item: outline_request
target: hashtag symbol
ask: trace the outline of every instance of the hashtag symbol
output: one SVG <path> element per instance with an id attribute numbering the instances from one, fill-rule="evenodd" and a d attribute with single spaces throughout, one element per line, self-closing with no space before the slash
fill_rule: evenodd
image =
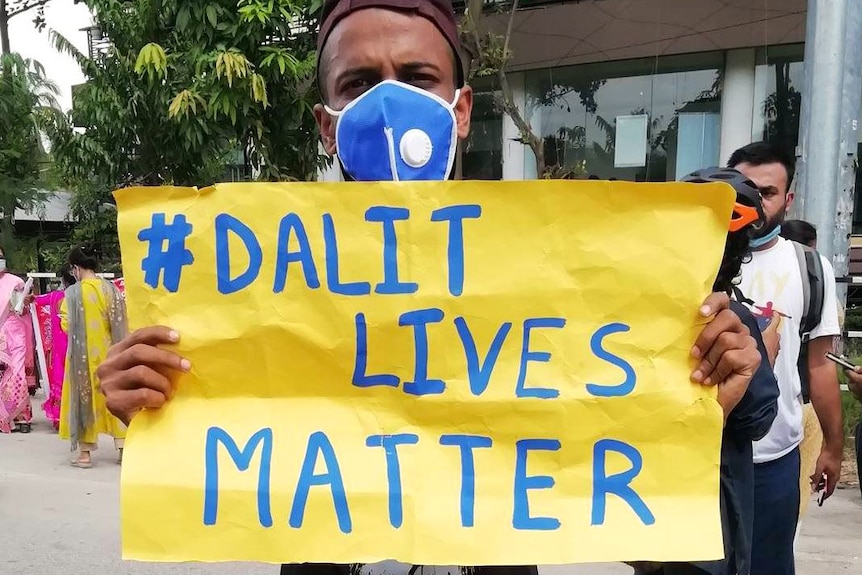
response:
<path id="1" fill-rule="evenodd" d="M 175 215 L 170 226 L 166 222 L 166 213 L 153 213 L 150 227 L 139 232 L 138 239 L 148 244 L 148 256 L 142 260 L 141 268 L 144 273 L 144 282 L 152 288 L 158 288 L 160 277 L 163 277 L 163 286 L 170 292 L 174 293 L 178 291 L 181 276 L 182 268 L 194 262 L 193 254 L 185 246 L 185 240 L 191 234 L 193 226 L 187 222 L 185 215 Z"/>

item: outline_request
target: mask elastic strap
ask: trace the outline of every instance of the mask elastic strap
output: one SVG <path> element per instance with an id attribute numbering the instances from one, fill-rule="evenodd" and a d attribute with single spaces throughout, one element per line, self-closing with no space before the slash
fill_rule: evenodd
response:
<path id="1" fill-rule="evenodd" d="M 383 129 L 388 143 L 389 151 L 390 168 L 393 179 L 393 181 L 399 181 L 395 151 L 395 147 L 393 129 L 389 127 Z"/>
<path id="2" fill-rule="evenodd" d="M 460 88 L 455 90 L 455 94 L 454 99 L 449 105 L 450 109 L 454 109 L 457 105 L 459 101 L 461 94 L 461 90 Z"/>

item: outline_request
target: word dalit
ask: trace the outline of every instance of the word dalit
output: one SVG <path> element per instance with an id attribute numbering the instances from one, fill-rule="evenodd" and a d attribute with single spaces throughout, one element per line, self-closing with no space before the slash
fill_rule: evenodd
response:
<path id="1" fill-rule="evenodd" d="M 270 492 L 274 440 L 271 428 L 259 429 L 241 449 L 232 436 L 220 427 L 210 427 L 207 431 L 205 453 L 204 525 L 211 526 L 217 524 L 219 495 L 219 445 L 223 446 L 232 461 L 240 471 L 248 471 L 256 454 L 260 450 L 256 496 L 258 520 L 262 527 L 271 528 L 274 524 Z M 603 439 L 594 443 L 592 469 L 591 525 L 599 526 L 605 523 L 607 497 L 613 494 L 628 504 L 644 525 L 654 525 L 655 517 L 630 484 L 642 469 L 643 459 L 637 449 L 623 442 L 611 439 Z M 325 432 L 317 431 L 308 437 L 306 450 L 296 484 L 288 521 L 291 528 L 302 529 L 308 500 L 312 487 L 329 488 L 339 529 L 343 533 L 351 533 L 353 529 L 348 493 L 334 447 Z M 528 491 L 554 488 L 555 477 L 545 475 L 531 476 L 527 474 L 527 458 L 531 451 L 557 452 L 563 447 L 558 439 L 519 439 L 515 444 L 514 483 L 512 498 L 512 525 L 515 530 L 550 531 L 561 529 L 561 520 L 554 517 L 535 517 L 530 514 Z M 459 505 L 461 527 L 475 527 L 476 472 L 474 450 L 493 448 L 494 440 L 487 436 L 456 434 L 439 436 L 439 445 L 459 449 L 461 465 Z M 403 526 L 402 487 L 399 447 L 405 448 L 420 443 L 417 435 L 404 433 L 389 435 L 371 435 L 366 438 L 365 447 L 383 449 L 388 486 L 388 512 L 390 525 L 397 530 Z M 610 475 L 605 471 L 608 453 L 617 453 L 627 458 L 632 465 L 628 470 Z M 316 473 L 321 459 L 324 471 Z"/>
<path id="2" fill-rule="evenodd" d="M 230 214 L 220 214 L 215 219 L 218 290 L 225 295 L 245 288 L 257 279 L 263 260 L 263 250 L 252 229 Z M 273 290 L 277 294 L 285 289 L 290 263 L 301 264 L 306 285 L 312 289 L 320 288 L 321 284 L 305 225 L 299 215 L 291 212 L 281 220 L 277 239 L 278 252 Z M 365 221 L 382 224 L 383 245 L 384 279 L 375 286 L 374 293 L 389 295 L 417 293 L 419 286 L 415 282 L 400 282 L 398 269 L 396 222 L 408 220 L 410 216 L 409 209 L 401 207 L 374 206 L 365 211 Z M 464 280 L 464 238 L 463 227 L 465 219 L 478 219 L 481 215 L 481 207 L 477 205 L 454 205 L 435 210 L 431 216 L 431 222 L 445 222 L 449 224 L 448 262 L 449 276 L 449 291 L 454 296 L 462 295 Z M 352 296 L 370 295 L 372 285 L 368 282 L 341 282 L 339 271 L 339 255 L 335 224 L 330 214 L 322 214 L 327 287 L 331 293 Z M 244 243 L 250 260 L 248 268 L 237 277 L 230 277 L 230 254 L 228 238 L 232 232 Z M 292 251 L 288 248 L 293 238 L 298 244 L 298 250 Z"/>

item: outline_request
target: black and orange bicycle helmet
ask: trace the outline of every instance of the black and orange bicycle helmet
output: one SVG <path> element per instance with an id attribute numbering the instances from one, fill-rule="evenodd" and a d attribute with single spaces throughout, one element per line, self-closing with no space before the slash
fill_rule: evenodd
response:
<path id="1" fill-rule="evenodd" d="M 763 210 L 759 191 L 756 185 L 737 170 L 732 168 L 711 167 L 696 171 L 682 178 L 680 182 L 697 183 L 722 182 L 731 185 L 736 192 L 736 202 L 731 220 L 728 228 L 730 232 L 737 232 L 748 226 L 753 230 L 758 230 L 762 228 L 766 220 Z"/>

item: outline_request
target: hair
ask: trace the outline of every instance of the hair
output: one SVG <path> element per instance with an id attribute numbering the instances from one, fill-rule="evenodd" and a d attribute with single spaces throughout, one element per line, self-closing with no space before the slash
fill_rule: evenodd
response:
<path id="1" fill-rule="evenodd" d="M 728 162 L 728 167 L 734 168 L 743 163 L 747 163 L 754 166 L 758 166 L 775 163 L 780 163 L 785 168 L 787 175 L 787 189 L 784 191 L 789 191 L 792 182 L 795 174 L 795 156 L 786 149 L 774 144 L 765 141 L 752 143 L 737 150 L 732 154 Z"/>
<path id="2" fill-rule="evenodd" d="M 817 232 L 815 226 L 808 222 L 803 220 L 787 220 L 782 223 L 781 236 L 786 239 L 794 241 L 807 246 L 813 246 L 817 240 Z"/>
<path id="3" fill-rule="evenodd" d="M 77 246 L 72 249 L 68 257 L 68 262 L 70 266 L 77 266 L 81 268 L 97 272 L 99 267 L 99 256 L 98 251 L 94 245 L 86 243 Z"/>
<path id="4" fill-rule="evenodd" d="M 724 252 L 717 276 L 713 285 L 713 292 L 723 292 L 730 295 L 740 273 L 742 265 L 750 260 L 751 256 L 750 239 L 750 225 L 741 231 L 728 233 Z"/>
<path id="5" fill-rule="evenodd" d="M 67 264 L 62 267 L 59 272 L 58 275 L 63 283 L 68 287 L 76 283 L 75 277 L 71 272 L 71 267 Z"/>

